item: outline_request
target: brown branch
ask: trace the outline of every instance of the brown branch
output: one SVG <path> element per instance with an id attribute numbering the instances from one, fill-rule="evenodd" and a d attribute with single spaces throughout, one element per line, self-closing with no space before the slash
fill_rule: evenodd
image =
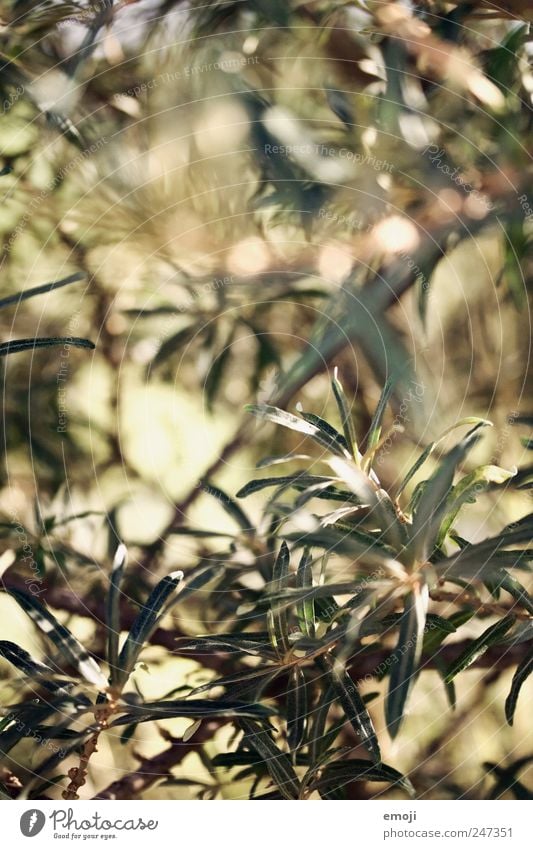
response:
<path id="1" fill-rule="evenodd" d="M 195 751 L 211 738 L 221 722 L 211 721 L 202 724 L 191 741 L 186 742 L 167 736 L 171 741 L 171 745 L 155 757 L 140 759 L 139 767 L 134 771 L 115 781 L 97 794 L 93 799 L 102 800 L 131 799 L 138 798 L 141 794 L 162 779 L 172 777 L 172 769 L 181 763 L 188 754 Z"/>
<path id="2" fill-rule="evenodd" d="M 101 624 L 105 623 L 105 608 L 103 599 L 90 598 L 82 599 L 70 590 L 53 585 L 44 590 L 43 597 L 50 606 L 79 616 L 92 619 Z M 529 643 L 521 643 L 514 646 L 493 646 L 472 664 L 472 668 L 502 669 L 517 665 L 530 651 Z M 391 655 L 391 650 L 379 648 L 361 651 L 352 660 L 348 667 L 356 679 L 361 679 L 367 675 L 376 676 L 380 665 L 385 663 Z M 179 628 L 171 629 L 158 628 L 150 638 L 149 643 L 166 649 L 179 656 L 179 646 L 176 642 L 180 637 L 187 636 Z M 188 652 L 183 656 L 196 661 L 204 667 L 220 672 L 225 660 L 224 654 L 199 652 Z M 472 642 L 468 639 L 443 646 L 438 654 L 438 663 L 451 664 Z M 126 630 L 130 628 L 137 614 L 136 609 L 122 602 L 121 609 L 122 627 Z M 5 588 L 11 587 L 25 590 L 24 580 L 18 575 L 6 575 L 2 582 Z M 433 669 L 437 666 L 436 655 L 422 660 L 423 668 Z"/>

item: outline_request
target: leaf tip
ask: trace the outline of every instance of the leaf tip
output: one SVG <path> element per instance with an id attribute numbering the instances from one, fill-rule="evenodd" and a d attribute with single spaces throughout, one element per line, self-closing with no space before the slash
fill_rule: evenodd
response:
<path id="1" fill-rule="evenodd" d="M 126 564 L 128 556 L 128 551 L 126 546 L 124 543 L 120 543 L 116 550 L 113 561 L 112 570 L 114 572 L 123 568 Z"/>

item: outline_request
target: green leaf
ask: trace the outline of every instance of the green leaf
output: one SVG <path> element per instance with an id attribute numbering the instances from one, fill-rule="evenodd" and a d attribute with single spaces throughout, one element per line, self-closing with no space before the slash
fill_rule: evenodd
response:
<path id="1" fill-rule="evenodd" d="M 38 348 L 54 347 L 60 345 L 65 345 L 93 350 L 96 346 L 89 340 L 76 337 L 34 337 L 36 338 L 13 340 L 8 342 L 0 343 L 0 357 L 28 350 L 34 350 Z"/>
<path id="2" fill-rule="evenodd" d="M 431 629 L 427 629 L 424 637 L 423 650 L 423 654 L 430 655 L 435 655 L 438 649 L 449 634 L 454 632 L 474 616 L 474 612 L 470 610 L 464 610 L 452 615 L 448 620 L 440 621 L 442 617 L 436 617 L 439 621 L 435 622 L 436 628 L 434 625 Z M 428 623 L 435 620 L 435 614 L 428 614 L 426 618 Z M 446 626 L 442 623 L 447 622 Z"/>
<path id="3" fill-rule="evenodd" d="M 0 655 L 17 669 L 32 679 L 36 681 L 43 687 L 51 691 L 55 691 L 63 689 L 65 684 L 70 683 L 64 680 L 60 682 L 55 681 L 56 674 L 53 669 L 49 666 L 33 659 L 29 653 L 16 644 L 10 641 L 0 641 Z"/>
<path id="4" fill-rule="evenodd" d="M 422 495 L 414 512 L 410 535 L 410 550 L 414 561 L 425 562 L 431 554 L 437 538 L 438 531 L 446 511 L 448 496 L 452 487 L 455 472 L 457 467 L 478 440 L 477 434 L 473 434 L 463 440 L 443 458 L 437 470 L 426 483 Z"/>
<path id="5" fill-rule="evenodd" d="M 166 603 L 183 579 L 183 572 L 175 571 L 161 580 L 152 591 L 147 601 L 134 621 L 118 659 L 117 683 L 124 683 L 131 673 L 142 648 L 153 632 L 165 610 Z"/>
<path id="6" fill-rule="evenodd" d="M 264 762 L 272 779 L 285 799 L 293 800 L 299 798 L 300 790 L 300 784 L 289 758 L 285 753 L 280 751 L 269 732 L 256 723 L 247 719 L 240 719 L 239 724 L 244 732 L 244 740 L 248 747 L 254 749 Z"/>
<path id="7" fill-rule="evenodd" d="M 343 480 L 349 488 L 357 497 L 361 503 L 379 510 L 379 505 L 376 488 L 370 481 L 369 477 L 351 459 L 347 460 L 344 458 L 334 457 L 329 460 L 329 464 L 337 476 Z"/>
<path id="8" fill-rule="evenodd" d="M 181 329 L 163 342 L 159 348 L 155 356 L 151 362 L 147 367 L 147 376 L 149 376 L 150 372 L 166 361 L 171 355 L 177 352 L 182 351 L 188 341 L 193 337 L 197 330 L 197 325 L 194 323 Z"/>
<path id="9" fill-rule="evenodd" d="M 307 592 L 313 588 L 312 559 L 310 550 L 305 548 L 298 566 L 296 580 L 298 589 L 304 590 L 306 594 L 297 606 L 297 613 L 300 629 L 303 634 L 309 637 L 315 637 L 315 622 L 314 601 L 307 596 Z"/>
<path id="10" fill-rule="evenodd" d="M 327 720 L 330 709 L 334 703 L 335 692 L 330 679 L 327 679 L 324 688 L 320 694 L 320 698 L 318 704 L 309 714 L 309 719 L 313 718 L 310 730 L 308 732 L 309 747 L 311 764 L 317 763 L 323 754 L 328 748 L 326 734 L 326 728 Z"/>
<path id="11" fill-rule="evenodd" d="M 391 397 L 395 381 L 393 378 L 388 378 L 381 393 L 368 433 L 366 443 L 366 449 L 364 459 L 371 458 L 380 439 L 382 422 L 386 407 Z"/>
<path id="12" fill-rule="evenodd" d="M 344 454 L 348 449 L 348 445 L 343 435 L 342 435 L 326 421 L 317 415 L 301 411 L 300 414 L 305 421 L 317 427 L 322 433 L 326 441 L 338 449 Z"/>
<path id="13" fill-rule="evenodd" d="M 505 36 L 499 46 L 487 51 L 486 55 L 485 74 L 498 86 L 505 96 L 509 96 L 519 70 L 519 53 L 529 39 L 529 24 L 524 23 L 509 31 Z"/>
<path id="14" fill-rule="evenodd" d="M 415 679 L 423 646 L 423 640 L 429 596 L 427 584 L 419 588 L 416 584 L 414 590 L 405 596 L 404 610 L 401 616 L 398 643 L 391 657 L 389 690 L 385 710 L 387 725 L 392 738 L 396 737 L 402 721 L 407 700 Z"/>
<path id="15" fill-rule="evenodd" d="M 273 679 L 283 671 L 283 666 L 267 665 L 263 665 L 252 668 L 244 667 L 238 672 L 223 676 L 201 685 L 193 689 L 188 695 L 191 696 L 196 696 L 218 687 L 230 688 L 234 685 L 246 685 L 238 688 L 239 694 L 249 693 L 250 687 L 263 680 L 268 682 Z"/>
<path id="16" fill-rule="evenodd" d="M 298 749 L 304 741 L 308 710 L 307 687 L 304 674 L 298 666 L 294 666 L 290 673 L 287 688 L 287 740 L 290 750 L 295 754 Z"/>
<path id="17" fill-rule="evenodd" d="M 376 765 L 368 761 L 360 759 L 350 759 L 331 763 L 325 766 L 319 778 L 312 783 L 312 789 L 317 790 L 323 798 L 329 798 L 329 794 L 333 791 L 340 789 L 354 781 L 367 781 L 384 782 L 398 786 L 407 793 L 410 797 L 414 797 L 415 791 L 409 779 L 391 767 L 385 764 Z"/>
<path id="18" fill-rule="evenodd" d="M 222 506 L 226 512 L 247 535 L 254 535 L 254 529 L 251 521 L 239 505 L 232 499 L 221 489 L 202 479 L 200 486 L 203 491 L 217 500 Z"/>
<path id="19" fill-rule="evenodd" d="M 215 652 L 245 654 L 275 659 L 276 655 L 272 650 L 266 634 L 266 642 L 260 642 L 257 638 L 258 634 L 253 633 L 246 633 L 201 636 L 196 638 L 177 637 L 177 654 L 189 653 L 210 655 Z"/>
<path id="20" fill-rule="evenodd" d="M 19 304 L 23 301 L 28 299 L 57 289 L 78 281 L 84 279 L 86 275 L 82 272 L 78 272 L 56 281 L 44 284 L 22 291 L 10 296 L 0 299 L 0 309 L 13 304 Z"/>
<path id="21" fill-rule="evenodd" d="M 303 588 L 289 588 L 273 593 L 267 597 L 271 602 L 283 603 L 287 606 L 291 604 L 299 603 L 307 601 L 312 603 L 314 600 L 323 599 L 329 599 L 335 595 L 348 595 L 355 596 L 361 588 L 361 579 L 350 582 L 326 584 Z M 350 605 L 349 601 L 346 606 Z"/>
<path id="22" fill-rule="evenodd" d="M 445 665 L 440 657 L 435 657 L 435 668 L 443 683 L 447 699 L 451 709 L 455 711 L 457 701 L 454 681 L 448 681 L 446 678 L 446 670 Z"/>
<path id="23" fill-rule="evenodd" d="M 8 588 L 7 592 L 11 595 L 28 615 L 43 634 L 51 640 L 66 660 L 78 670 L 80 675 L 87 681 L 102 690 L 107 689 L 107 681 L 95 660 L 91 657 L 87 651 L 65 626 L 61 625 L 49 610 L 45 607 L 32 596 L 20 590 Z"/>
<path id="24" fill-rule="evenodd" d="M 513 724 L 516 707 L 520 691 L 523 685 L 529 676 L 533 671 L 533 652 L 522 660 L 515 672 L 512 681 L 510 691 L 505 703 L 505 715 L 509 725 Z"/>
<path id="25" fill-rule="evenodd" d="M 125 715 L 118 717 L 110 723 L 110 727 L 119 727 L 133 722 L 138 723 L 181 717 L 206 718 L 215 717 L 247 717 L 259 719 L 265 719 L 275 713 L 275 709 L 257 704 L 225 700 L 182 699 L 182 700 L 152 702 L 138 705 L 128 704 Z"/>
<path id="26" fill-rule="evenodd" d="M 507 614 L 504 618 L 488 628 L 463 651 L 460 655 L 449 667 L 446 673 L 445 681 L 449 682 L 459 673 L 466 669 L 487 651 L 487 649 L 501 641 L 504 636 L 516 621 L 516 617 L 511 614 Z"/>
<path id="27" fill-rule="evenodd" d="M 404 478 L 397 492 L 397 497 L 403 492 L 407 485 L 428 458 L 436 446 L 437 442 L 431 442 L 426 448 L 420 456 L 411 467 Z"/>
<path id="28" fill-rule="evenodd" d="M 222 767 L 228 769 L 241 766 L 260 766 L 263 762 L 255 752 L 250 752 L 242 750 L 239 750 L 235 752 L 229 752 L 217 754 L 212 759 L 212 765 L 215 767 Z"/>
<path id="29" fill-rule="evenodd" d="M 168 612 L 169 606 L 176 604 L 181 604 L 188 598 L 210 582 L 215 580 L 225 573 L 226 569 L 224 564 L 217 563 L 213 566 L 207 566 L 203 565 L 190 572 L 180 589 L 180 592 L 175 598 L 171 596 L 168 603 L 163 610 L 162 616 Z"/>
<path id="30" fill-rule="evenodd" d="M 298 417 L 271 405 L 263 404 L 261 405 L 248 405 L 244 408 L 257 418 L 277 424 L 300 433 L 311 438 L 324 448 L 338 456 L 349 457 L 347 450 L 336 442 L 336 440 L 330 437 L 319 427 L 303 418 Z"/>
<path id="31" fill-rule="evenodd" d="M 286 607 L 273 602 L 267 620 L 269 628 L 272 644 L 276 650 L 283 654 L 287 653 L 290 649 L 289 632 L 289 627 Z M 272 593 L 281 592 L 287 588 L 290 562 L 290 553 L 287 544 L 283 541 L 274 565 L 271 586 Z"/>
<path id="32" fill-rule="evenodd" d="M 214 402 L 218 394 L 224 374 L 226 368 L 231 358 L 232 344 L 235 335 L 236 325 L 234 325 L 231 330 L 224 344 L 222 349 L 213 360 L 208 371 L 204 386 L 207 410 L 212 414 Z"/>
<path id="33" fill-rule="evenodd" d="M 110 680 L 113 685 L 118 675 L 119 661 L 120 617 L 120 587 L 127 560 L 127 548 L 121 543 L 117 548 L 112 566 L 106 608 L 107 640 L 107 658 L 110 669 Z"/>
<path id="34" fill-rule="evenodd" d="M 351 413 L 345 393 L 341 383 L 338 378 L 338 370 L 336 366 L 332 383 L 332 388 L 337 405 L 346 443 L 354 459 L 359 459 L 359 453 L 356 434 Z"/>
<path id="35" fill-rule="evenodd" d="M 282 464 L 288 462 L 292 462 L 298 460 L 312 460 L 311 456 L 306 454 L 290 453 L 283 455 L 277 455 L 264 458 L 256 463 L 256 469 L 265 468 L 274 465 Z"/>
<path id="36" fill-rule="evenodd" d="M 507 549 L 507 546 L 514 543 L 529 542 L 533 541 L 533 530 L 531 518 L 527 516 L 527 522 L 522 525 L 517 521 L 515 529 L 506 529 L 502 534 L 487 539 L 480 543 L 469 544 L 456 554 L 435 563 L 434 567 L 439 577 L 448 578 L 456 577 L 486 579 L 491 577 L 495 579 L 501 577 L 501 568 L 521 568 L 529 571 L 528 562 L 531 557 L 531 551 L 524 549 Z"/>
<path id="37" fill-rule="evenodd" d="M 349 536 L 344 532 L 340 532 L 330 528 L 324 528 L 314 532 L 303 533 L 293 532 L 284 535 L 287 540 L 292 541 L 297 545 L 315 547 L 324 549 L 329 553 L 335 553 L 360 558 L 362 563 L 378 566 L 382 565 L 385 569 L 389 565 L 395 565 L 387 550 L 378 544 L 367 544 L 362 542 L 353 535 Z M 400 564 L 396 564 L 400 568 Z"/>
<path id="38" fill-rule="evenodd" d="M 316 658 L 315 662 L 327 677 L 344 711 L 356 734 L 376 764 L 381 762 L 381 755 L 377 737 L 372 721 L 357 687 L 343 666 L 334 662 L 330 655 Z"/>
<path id="39" fill-rule="evenodd" d="M 531 596 L 521 583 L 503 569 L 500 576 L 497 576 L 493 586 L 498 589 L 503 589 L 507 592 L 533 616 L 533 600 Z"/>
<path id="40" fill-rule="evenodd" d="M 243 498 L 267 488 L 275 486 L 291 486 L 306 487 L 321 483 L 335 482 L 331 478 L 323 476 L 309 475 L 304 472 L 299 472 L 291 475 L 252 480 L 240 489 L 237 493 L 237 498 Z"/>
<path id="41" fill-rule="evenodd" d="M 436 545 L 440 548 L 462 507 L 467 503 L 474 503 L 479 495 L 488 489 L 491 484 L 501 484 L 508 480 L 516 474 L 517 469 L 507 470 L 494 465 L 484 465 L 477 468 L 461 480 L 452 490 L 449 496 L 446 515 L 441 525 L 437 538 Z"/>

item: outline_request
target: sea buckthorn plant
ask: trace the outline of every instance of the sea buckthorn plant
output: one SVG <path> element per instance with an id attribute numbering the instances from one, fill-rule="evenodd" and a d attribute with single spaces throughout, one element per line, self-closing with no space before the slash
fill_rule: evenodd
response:
<path id="1" fill-rule="evenodd" d="M 451 709 L 455 709 L 455 681 L 488 651 L 523 653 L 501 713 L 512 724 L 521 687 L 533 669 L 533 599 L 519 578 L 530 571 L 533 517 L 529 514 L 477 543 L 461 537 L 455 526 L 458 516 L 486 490 L 504 486 L 517 472 L 487 464 L 460 471 L 489 422 L 467 417 L 450 429 L 467 431 L 445 454 L 439 448 L 447 434 L 428 444 L 393 493 L 382 488 L 375 459 L 388 434 L 382 435 L 382 421 L 393 384 L 385 386 L 361 450 L 341 382 L 335 375 L 333 387 L 341 430 L 311 412 L 289 413 L 269 404 L 250 405 L 250 414 L 296 432 L 320 449 L 319 455 L 272 456 L 258 463 L 261 469 L 296 462 L 304 467 L 289 474 L 254 478 L 237 493 L 238 499 L 269 490 L 259 523 L 253 523 L 239 503 L 210 482 L 201 482 L 205 491 L 220 502 L 235 527 L 224 548 L 187 570 L 172 572 L 161 579 L 142 603 L 123 640 L 120 601 L 128 552 L 122 543 L 117 549 L 106 589 L 103 662 L 96 660 L 50 610 L 28 592 L 8 586 L 7 590 L 56 652 L 54 663 L 44 663 L 8 639 L 0 642 L 0 654 L 23 674 L 32 696 L 5 708 L 0 739 L 4 762 L 23 737 L 55 750 L 37 762 L 22 795 L 27 799 L 51 784 L 64 785 L 63 799 L 78 799 L 101 736 L 122 729 L 122 738 L 131 739 L 139 724 L 175 717 L 192 720 L 183 740 L 186 745 L 211 724 L 228 723 L 234 729 L 228 748 L 211 758 L 204 752 L 204 764 L 213 781 L 223 771 L 237 770 L 236 780 L 250 786 L 250 798 L 342 799 L 354 781 L 389 785 L 406 794 L 416 795 L 416 783 L 382 758 L 380 737 L 399 735 L 416 680 L 430 668 L 437 669 Z M 178 638 L 171 654 L 207 660 L 216 673 L 200 686 L 177 686 L 159 699 L 146 701 L 129 682 L 148 642 L 172 606 L 185 605 L 208 586 L 210 615 L 226 629 Z M 483 625 L 480 635 L 449 646 L 449 639 L 475 618 Z M 409 482 L 436 453 L 440 454 L 434 471 L 405 496 Z M 383 701 L 386 728 L 377 733 L 370 706 Z M 219 535 L 206 529 L 184 527 L 182 531 L 200 538 Z M 50 775 L 65 761 L 71 763 L 65 780 Z M 376 692 L 362 692 L 358 683 L 375 680 Z M 321 501 L 330 509 L 315 512 Z"/>
<path id="2" fill-rule="evenodd" d="M 8 799 L 443 799 L 532 798 L 533 738 L 526 708 L 532 685 L 533 437 L 530 316 L 533 203 L 531 196 L 532 13 L 527 1 L 392 0 L 0 0 L 0 346 L 3 462 L 0 474 L 0 797 Z"/>

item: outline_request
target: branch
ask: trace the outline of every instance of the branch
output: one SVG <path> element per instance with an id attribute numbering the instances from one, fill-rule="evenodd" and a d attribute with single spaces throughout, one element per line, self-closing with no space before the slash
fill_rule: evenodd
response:
<path id="1" fill-rule="evenodd" d="M 98 624 L 105 625 L 105 601 L 100 598 L 81 598 L 70 590 L 53 585 L 45 589 L 42 596 L 51 607 L 79 616 L 92 619 Z M 531 650 L 529 641 L 512 646 L 493 646 L 482 655 L 472 664 L 471 668 L 493 669 L 501 670 L 518 664 Z M 349 668 L 354 678 L 359 680 L 368 675 L 374 677 L 379 676 L 379 670 L 391 655 L 391 650 L 382 648 L 370 649 L 366 648 L 352 658 Z M 438 664 L 450 665 L 470 645 L 471 640 L 467 639 L 443 646 L 437 654 L 422 659 L 422 669 L 435 669 Z M 176 644 L 177 639 L 186 635 L 178 628 L 170 629 L 158 628 L 149 639 L 150 644 L 163 647 L 179 657 L 179 648 Z M 198 652 L 187 652 L 184 656 L 197 662 L 205 668 L 212 669 L 220 673 L 227 657 L 221 653 Z M 126 630 L 130 628 L 137 614 L 136 609 L 123 602 L 121 606 L 121 625 Z M 4 588 L 27 589 L 25 582 L 19 575 L 6 576 L 2 581 Z"/>
<path id="2" fill-rule="evenodd" d="M 200 726 L 192 741 L 185 743 L 180 740 L 167 736 L 171 741 L 171 746 L 153 758 L 141 758 L 138 769 L 124 776 L 111 784 L 96 795 L 93 799 L 100 800 L 134 799 L 162 779 L 172 777 L 172 769 L 181 763 L 188 754 L 195 751 L 210 739 L 221 723 L 211 721 Z"/>

